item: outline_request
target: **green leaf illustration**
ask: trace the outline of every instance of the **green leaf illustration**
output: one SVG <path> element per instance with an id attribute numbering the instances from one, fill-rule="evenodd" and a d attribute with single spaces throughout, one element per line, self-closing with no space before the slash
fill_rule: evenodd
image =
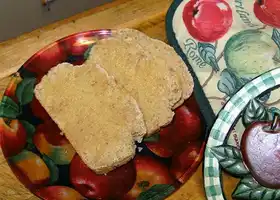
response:
<path id="1" fill-rule="evenodd" d="M 34 78 L 24 78 L 18 85 L 16 91 L 16 95 L 21 105 L 24 105 L 30 103 L 32 101 L 34 93 L 34 88 L 36 81 L 36 79 Z"/>
<path id="2" fill-rule="evenodd" d="M 227 145 L 221 145 L 223 146 L 219 146 L 211 148 L 211 150 L 214 155 L 219 161 L 219 162 L 223 169 L 234 176 L 239 177 L 243 177 L 248 174 L 249 174 L 249 172 L 243 163 L 243 161 L 241 153 L 239 149 L 235 147 Z"/>
<path id="3" fill-rule="evenodd" d="M 259 100 L 255 99 L 254 99 L 250 101 L 246 108 L 242 117 L 242 122 L 245 127 L 249 126 L 251 124 L 256 121 L 264 121 L 269 119 L 269 114 L 268 110 Z"/>
<path id="4" fill-rule="evenodd" d="M 145 137 L 143 138 L 143 142 L 158 142 L 160 139 L 160 134 L 158 133 L 156 133 L 150 136 Z"/>
<path id="5" fill-rule="evenodd" d="M 11 98 L 7 96 L 3 96 L 2 100 L 0 104 L 0 117 L 6 117 L 4 118 L 14 119 L 21 114 L 20 108 L 17 103 L 14 102 Z"/>
<path id="6" fill-rule="evenodd" d="M 84 55 L 84 59 L 87 60 L 89 58 L 91 50 L 94 45 L 92 43 L 91 46 L 90 44 L 88 48 L 85 52 Z"/>
<path id="7" fill-rule="evenodd" d="M 240 87 L 240 85 L 238 79 L 231 73 L 229 69 L 224 69 L 221 73 L 221 77 L 219 81 L 217 86 L 218 86 L 219 91 L 220 91 L 230 97 L 234 95 Z"/>
<path id="8" fill-rule="evenodd" d="M 52 184 L 56 182 L 58 180 L 59 176 L 59 172 L 58 168 L 52 159 L 51 159 L 46 155 L 44 154 L 42 157 L 42 158 L 46 164 L 50 171 L 50 184 Z"/>
<path id="9" fill-rule="evenodd" d="M 27 133 L 27 141 L 28 143 L 32 143 L 33 142 L 32 139 L 34 135 L 35 131 L 36 130 L 34 126 L 27 121 L 23 120 L 19 121 L 21 122 L 25 129 Z"/>
<path id="10" fill-rule="evenodd" d="M 152 187 L 145 191 L 141 193 L 140 194 L 137 198 L 137 200 L 162 200 L 166 198 L 168 196 L 175 191 L 175 187 L 173 185 L 161 184 L 155 184 L 157 185 L 153 185 Z"/>
<path id="11" fill-rule="evenodd" d="M 247 199 L 266 200 L 279 200 L 280 198 L 280 190 L 276 190 L 267 188 L 262 186 L 255 181 L 251 176 L 246 176 L 241 180 L 232 195 L 232 197 L 235 199 Z"/>
<path id="12" fill-rule="evenodd" d="M 198 42 L 198 51 L 202 59 L 213 68 L 215 72 L 219 71 L 220 68 L 219 68 L 217 59 L 215 55 L 216 51 L 216 50 L 215 46 L 209 43 L 202 43 Z"/>
<path id="13" fill-rule="evenodd" d="M 280 50 L 280 32 L 276 29 L 274 28 L 273 30 L 272 39 L 276 44 Z"/>

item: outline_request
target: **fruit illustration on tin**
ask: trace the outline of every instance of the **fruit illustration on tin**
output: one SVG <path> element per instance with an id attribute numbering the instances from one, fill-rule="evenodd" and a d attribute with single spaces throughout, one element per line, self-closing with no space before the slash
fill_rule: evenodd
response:
<path id="1" fill-rule="evenodd" d="M 49 186 L 38 190 L 35 193 L 36 195 L 45 200 L 55 200 L 53 199 L 60 200 L 86 200 L 86 198 L 82 196 L 82 195 L 72 188 L 64 186 Z"/>
<path id="2" fill-rule="evenodd" d="M 185 6 L 183 12 L 183 20 L 186 27 L 190 35 L 194 38 L 202 42 L 213 42 L 219 39 L 225 35 L 231 27 L 233 19 L 232 15 L 232 11 L 228 3 L 224 0 L 190 0 Z"/>
<path id="3" fill-rule="evenodd" d="M 232 36 L 227 42 L 225 46 L 224 53 L 224 58 L 228 69 L 235 74 L 237 78 L 249 79 L 249 80 L 269 70 L 280 66 L 280 61 L 278 60 L 278 56 L 279 50 L 277 44 L 273 40 L 268 34 L 258 30 L 244 30 Z"/>
<path id="4" fill-rule="evenodd" d="M 87 166 L 77 154 L 76 154 L 73 159 L 70 165 L 70 180 L 75 189 L 79 192 L 84 196 L 88 198 L 95 199 L 104 199 L 121 198 L 132 188 L 136 178 L 136 171 L 134 166 L 133 161 L 131 161 L 124 165 L 106 174 L 99 175 L 94 172 L 89 168 Z"/>
<path id="5" fill-rule="evenodd" d="M 61 132 L 57 125 L 51 120 L 47 121 L 46 120 L 44 124 L 40 124 L 36 129 L 36 130 L 35 134 L 33 138 L 33 142 L 41 154 L 45 154 L 55 162 L 55 164 L 61 165 L 65 165 L 70 163 L 74 156 L 76 152 L 75 150 L 66 138 L 65 136 L 61 135 Z"/>
<path id="6" fill-rule="evenodd" d="M 254 12 L 256 17 L 262 22 L 267 25 L 274 26 L 272 27 L 280 28 L 280 1 L 278 0 L 255 0 L 254 7 Z"/>
<path id="7" fill-rule="evenodd" d="M 173 184 L 174 180 L 171 176 L 166 165 L 163 164 L 159 161 L 150 156 L 148 156 L 136 155 L 136 156 L 133 161 L 135 166 L 137 175 L 136 176 L 136 180 L 133 187 L 126 195 L 124 199 L 127 200 L 134 200 L 138 198 L 141 193 L 141 192 L 148 191 L 152 186 L 157 185 L 164 185 Z"/>

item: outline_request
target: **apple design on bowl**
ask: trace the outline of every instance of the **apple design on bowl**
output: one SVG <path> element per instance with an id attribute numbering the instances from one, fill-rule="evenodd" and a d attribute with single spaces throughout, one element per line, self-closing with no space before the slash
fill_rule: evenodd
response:
<path id="1" fill-rule="evenodd" d="M 280 139 L 280 119 L 278 114 L 275 114 L 272 122 L 262 121 L 255 122 L 248 126 L 244 133 L 242 137 L 241 144 L 241 150 L 244 162 L 250 171 L 253 177 L 261 184 L 266 187 L 279 189 L 280 187 Z"/>
<path id="2" fill-rule="evenodd" d="M 254 7 L 254 12 L 256 17 L 262 22 L 267 25 L 274 26 L 272 27 L 280 28 L 280 1 L 278 0 L 255 0 Z"/>
<path id="3" fill-rule="evenodd" d="M 183 12 L 183 20 L 186 27 L 190 35 L 194 38 L 200 41 L 205 42 L 213 42 L 219 39 L 225 35 L 231 27 L 233 19 L 232 15 L 232 11 L 228 3 L 224 0 L 190 0 L 185 6 Z"/>

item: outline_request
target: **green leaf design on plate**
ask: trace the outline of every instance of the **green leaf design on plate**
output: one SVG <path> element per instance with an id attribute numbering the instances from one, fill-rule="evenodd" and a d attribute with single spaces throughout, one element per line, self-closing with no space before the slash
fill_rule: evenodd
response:
<path id="1" fill-rule="evenodd" d="M 204 43 L 198 42 L 198 51 L 202 59 L 213 68 L 213 70 L 217 72 L 218 71 L 220 70 L 216 56 L 215 57 L 216 50 L 215 46 L 209 43 Z"/>
<path id="2" fill-rule="evenodd" d="M 155 185 L 154 185 L 150 188 L 144 192 L 140 193 L 140 194 L 137 198 L 137 200 L 162 200 L 166 198 L 168 196 L 175 191 L 175 187 L 173 185 L 163 184 L 157 184 Z"/>
<path id="3" fill-rule="evenodd" d="M 91 50 L 94 45 L 95 44 L 91 44 L 91 46 L 90 44 L 88 48 L 85 52 L 84 55 L 84 59 L 87 60 L 89 58 Z"/>
<path id="4" fill-rule="evenodd" d="M 158 142 L 160 139 L 160 134 L 158 133 L 156 133 L 150 136 L 146 137 L 143 138 L 143 142 Z"/>
<path id="5" fill-rule="evenodd" d="M 36 81 L 36 79 L 34 78 L 24 78 L 18 85 L 16 91 L 16 95 L 21 105 L 25 105 L 31 102 L 33 98 L 34 92 L 34 88 Z"/>
<path id="6" fill-rule="evenodd" d="M 277 45 L 280 50 L 280 32 L 276 29 L 274 28 L 273 30 L 272 39 Z"/>
<path id="7" fill-rule="evenodd" d="M 0 104 L 0 117 L 3 117 L 11 119 L 16 119 L 21 113 L 20 108 L 17 103 L 14 102 L 11 98 L 7 96 L 3 96 L 2 100 Z"/>
<path id="8" fill-rule="evenodd" d="M 233 146 L 227 145 L 221 145 L 223 146 L 219 146 L 211 148 L 211 150 L 214 155 L 219 161 L 219 162 L 223 169 L 234 176 L 239 177 L 243 177 L 248 174 L 249 174 L 249 172 L 243 163 L 243 161 L 241 153 L 239 149 Z"/>
<path id="9" fill-rule="evenodd" d="M 27 141 L 28 143 L 32 143 L 34 141 L 32 141 L 34 134 L 36 130 L 34 126 L 34 125 L 31 124 L 27 121 L 23 120 L 19 121 L 21 122 L 27 133 Z"/>
<path id="10" fill-rule="evenodd" d="M 255 99 L 254 99 L 250 101 L 246 108 L 242 117 L 242 121 L 244 126 L 246 127 L 253 123 L 253 122 L 260 121 L 264 121 L 269 119 L 269 114 L 268 110 L 259 100 Z"/>
<path id="11" fill-rule="evenodd" d="M 50 184 L 52 184 L 56 182 L 58 180 L 59 176 L 59 172 L 58 168 L 52 159 L 51 159 L 46 155 L 44 154 L 42 157 L 42 158 L 46 164 L 50 171 Z"/>
<path id="12" fill-rule="evenodd" d="M 255 181 L 251 176 L 247 176 L 243 178 L 239 183 L 232 195 L 233 198 L 240 199 L 247 199 L 266 200 L 279 200 L 280 198 L 280 190 L 276 190 L 267 188 L 262 186 Z"/>

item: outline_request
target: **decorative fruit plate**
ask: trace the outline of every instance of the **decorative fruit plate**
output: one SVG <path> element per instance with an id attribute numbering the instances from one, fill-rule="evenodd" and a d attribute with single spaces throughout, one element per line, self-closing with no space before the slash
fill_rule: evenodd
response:
<path id="1" fill-rule="evenodd" d="M 201 102 L 197 102 L 193 94 L 176 112 L 174 119 L 170 125 L 152 136 L 144 139 L 142 143 L 137 143 L 137 153 L 134 159 L 127 164 L 114 170 L 106 175 L 97 175 L 86 166 L 82 161 L 66 138 L 60 134 L 60 130 L 34 96 L 33 92 L 34 87 L 51 68 L 62 62 L 67 62 L 77 65 L 82 64 L 88 57 L 91 49 L 98 40 L 113 36 L 113 30 L 93 30 L 72 35 L 55 42 L 41 50 L 30 58 L 13 76 L 5 92 L 0 105 L 0 122 L 1 144 L 4 155 L 11 169 L 21 183 L 37 196 L 45 200 L 86 199 L 105 199 L 146 200 L 151 199 L 156 200 L 164 199 L 181 186 L 196 169 L 202 159 L 205 143 L 206 131 L 209 127 L 200 110 Z"/>
<path id="2" fill-rule="evenodd" d="M 225 200 L 222 186 L 221 173 L 221 168 L 230 174 L 235 177 L 240 178 L 240 181 L 232 194 L 232 199 L 244 199 L 273 200 L 280 199 L 280 176 L 279 172 L 280 156 L 280 143 L 279 139 L 280 133 L 280 110 L 275 107 L 269 107 L 258 100 L 261 94 L 274 90 L 279 93 L 280 79 L 280 67 L 262 75 L 247 84 L 241 89 L 228 101 L 223 109 L 219 112 L 218 117 L 210 133 L 205 151 L 204 168 L 204 183 L 207 199 Z M 242 135 L 240 144 L 232 145 L 228 142 L 229 135 L 239 119 L 242 119 L 243 124 L 246 128 Z"/>

